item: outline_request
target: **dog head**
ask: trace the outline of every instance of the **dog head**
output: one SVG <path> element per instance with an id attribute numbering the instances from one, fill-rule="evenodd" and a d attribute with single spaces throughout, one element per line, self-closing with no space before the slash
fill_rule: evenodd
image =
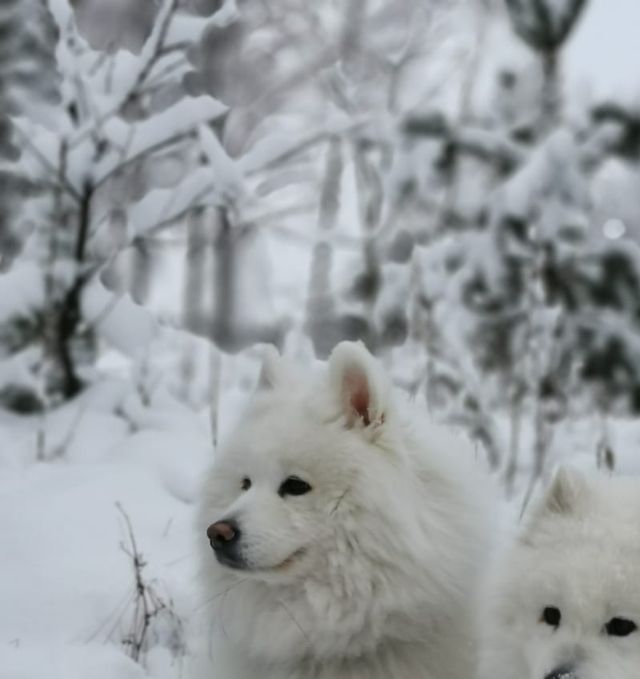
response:
<path id="1" fill-rule="evenodd" d="M 485 547 L 478 522 L 484 523 L 484 494 L 479 493 L 480 480 L 471 471 L 474 451 L 445 429 L 434 425 L 424 429 L 407 411 L 408 404 L 394 394 L 379 365 L 360 343 L 338 344 L 319 375 L 299 374 L 275 355 L 266 360 L 258 390 L 235 432 L 218 452 L 205 488 L 200 514 L 201 547 L 206 550 L 205 529 L 212 548 L 204 551 L 203 574 L 207 597 L 204 610 L 217 609 L 207 619 L 223 632 L 226 647 L 232 642 L 262 663 L 354 661 L 379 648 L 382 642 L 423 645 L 427 635 L 437 635 L 439 646 L 445 634 L 457 643 L 468 632 L 467 604 Z M 466 664 L 466 650 L 457 649 L 455 663 Z"/>
<path id="2" fill-rule="evenodd" d="M 495 642 L 512 648 L 514 658 L 504 661 L 515 665 L 505 668 L 500 676 L 511 677 L 515 666 L 523 669 L 516 676 L 536 679 L 632 679 L 640 675 L 640 487 L 634 479 L 587 479 L 577 472 L 564 469 L 558 472 L 544 499 L 534 510 L 526 528 L 507 565 L 506 587 L 499 595 L 498 621 L 504 635 Z"/>
<path id="3" fill-rule="evenodd" d="M 387 471 L 377 477 L 383 480 L 393 474 L 395 452 L 390 452 L 386 437 L 389 419 L 394 417 L 386 381 L 377 363 L 361 344 L 345 343 L 339 345 L 330 357 L 327 372 L 314 379 L 298 374 L 275 353 L 267 357 L 261 374 L 259 387 L 238 428 L 219 452 L 206 492 L 205 517 L 209 524 L 207 534 L 216 560 L 223 569 L 241 571 L 243 577 L 281 581 L 289 579 L 323 563 L 328 569 L 326 545 L 339 532 L 349 536 L 342 545 L 345 559 L 359 541 L 373 537 L 350 532 L 344 509 L 364 504 L 373 512 L 385 501 L 382 497 L 362 499 L 363 492 L 374 497 L 379 490 L 366 484 L 366 478 L 376 478 L 372 471 L 384 461 Z M 376 541 L 385 540 L 385 535 L 378 535 Z"/>

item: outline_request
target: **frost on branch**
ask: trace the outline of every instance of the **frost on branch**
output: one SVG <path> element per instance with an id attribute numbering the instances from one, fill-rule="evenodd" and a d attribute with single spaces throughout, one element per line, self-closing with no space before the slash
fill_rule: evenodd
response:
<path id="1" fill-rule="evenodd" d="M 14 145 L 22 150 L 21 157 L 3 169 L 16 181 L 31 186 L 32 198 L 26 198 L 12 217 L 21 234 L 30 234 L 12 270 L 6 276 L 10 279 L 29 262 L 36 263 L 43 280 L 32 285 L 42 290 L 38 305 L 44 332 L 29 339 L 38 345 L 42 357 L 31 366 L 41 383 L 39 398 L 48 403 L 75 396 L 86 379 L 83 366 L 92 363 L 97 340 L 96 325 L 84 315 L 83 298 L 88 287 L 121 250 L 135 245 L 148 233 L 176 223 L 194 208 L 227 206 L 229 199 L 229 172 L 220 177 L 224 151 L 218 146 L 216 163 L 209 162 L 210 154 L 200 154 L 199 132 L 223 118 L 227 108 L 209 95 L 187 96 L 181 88 L 182 78 L 192 70 L 186 51 L 198 43 L 208 26 L 232 19 L 234 3 L 228 2 L 212 17 L 185 16 L 175 0 L 163 1 L 150 34 L 138 55 L 122 50 L 106 53 L 93 50 L 77 29 L 74 14 L 68 0 L 50 0 L 47 6 L 59 32 L 54 46 L 59 80 L 60 105 L 43 117 L 35 107 L 25 107 L 13 120 Z M 154 188 L 153 166 L 169 158 L 181 167 L 181 182 Z M 117 306 L 117 300 L 105 299 L 104 316 Z M 11 314 L 0 322 L 13 327 L 19 319 Z"/>

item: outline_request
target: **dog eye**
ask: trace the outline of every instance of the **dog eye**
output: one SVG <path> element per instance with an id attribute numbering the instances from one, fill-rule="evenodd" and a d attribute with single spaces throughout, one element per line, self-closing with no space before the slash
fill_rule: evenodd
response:
<path id="1" fill-rule="evenodd" d="M 247 477 L 244 477 L 241 484 L 241 490 L 246 491 L 250 489 L 252 484 L 251 480 Z"/>
<path id="2" fill-rule="evenodd" d="M 545 623 L 550 626 L 557 628 L 560 626 L 562 615 L 560 610 L 556 607 L 545 607 L 542 613 L 540 621 Z"/>
<path id="3" fill-rule="evenodd" d="M 290 476 L 284 481 L 282 483 L 277 493 L 282 497 L 287 495 L 296 496 L 304 495 L 312 490 L 311 485 L 299 478 L 294 476 Z"/>
<path id="4" fill-rule="evenodd" d="M 605 626 L 606 631 L 609 636 L 625 637 L 628 636 L 637 630 L 637 624 L 631 620 L 615 617 L 610 620 Z"/>

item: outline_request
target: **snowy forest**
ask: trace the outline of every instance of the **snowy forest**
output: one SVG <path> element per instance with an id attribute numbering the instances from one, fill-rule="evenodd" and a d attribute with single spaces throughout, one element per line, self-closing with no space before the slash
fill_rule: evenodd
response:
<path id="1" fill-rule="evenodd" d="M 189 583 L 194 566 L 191 528 L 201 472 L 255 387 L 266 344 L 304 364 L 325 359 L 340 340 L 361 340 L 428 417 L 448 423 L 471 438 L 505 499 L 519 508 L 559 462 L 571 458 L 578 466 L 624 472 L 640 471 L 640 76 L 634 27 L 640 23 L 640 7 L 628 0 L 276 0 L 0 0 L 0 514 L 5 520 L 0 583 L 0 678 L 179 678 L 189 647 Z"/>

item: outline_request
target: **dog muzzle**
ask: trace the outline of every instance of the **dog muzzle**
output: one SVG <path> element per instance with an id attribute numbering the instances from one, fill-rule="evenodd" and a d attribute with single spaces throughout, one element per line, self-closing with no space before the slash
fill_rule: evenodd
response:
<path id="1" fill-rule="evenodd" d="M 551 672 L 545 676 L 545 679 L 579 679 L 578 675 L 572 667 L 564 666 L 556 669 Z"/>

